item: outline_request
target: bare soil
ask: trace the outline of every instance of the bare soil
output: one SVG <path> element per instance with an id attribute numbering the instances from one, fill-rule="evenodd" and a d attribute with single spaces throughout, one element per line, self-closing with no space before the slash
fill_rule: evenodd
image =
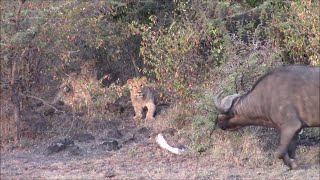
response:
<path id="1" fill-rule="evenodd" d="M 274 164 L 269 166 L 262 164 L 258 166 L 246 165 L 241 166 L 229 164 L 222 159 L 214 158 L 207 152 L 200 154 L 191 151 L 183 155 L 174 155 L 159 147 L 154 140 L 154 135 L 146 129 L 132 126 L 126 129 L 121 129 L 122 134 L 118 140 L 121 145 L 121 149 L 114 151 L 107 151 L 100 146 L 104 138 L 111 134 L 106 132 L 97 134 L 93 134 L 95 139 L 88 142 L 81 142 L 74 139 L 75 148 L 67 149 L 51 155 L 46 154 L 47 147 L 55 140 L 60 138 L 55 138 L 33 144 L 26 148 L 2 149 L 1 154 L 1 180 L 10 179 L 105 179 L 109 178 L 118 179 L 226 179 L 230 180 L 251 179 L 297 179 L 320 180 L 320 167 L 319 162 L 315 163 L 308 163 L 300 164 L 300 168 L 296 170 L 290 170 L 279 160 Z"/>

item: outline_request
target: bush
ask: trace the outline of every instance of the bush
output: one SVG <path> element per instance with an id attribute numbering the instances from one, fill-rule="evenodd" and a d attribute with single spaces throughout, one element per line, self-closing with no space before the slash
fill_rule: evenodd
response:
<path id="1" fill-rule="evenodd" d="M 280 46 L 287 55 L 286 61 L 293 63 L 307 64 L 316 65 L 320 65 L 320 48 L 319 44 L 320 40 L 320 27 L 318 24 L 320 20 L 318 15 L 320 6 L 317 1 L 308 0 L 306 1 L 300 1 L 290 2 L 290 4 L 281 3 L 277 3 L 272 20 L 269 24 L 274 28 L 271 28 L 271 35 L 276 41 L 280 41 L 278 45 Z"/>

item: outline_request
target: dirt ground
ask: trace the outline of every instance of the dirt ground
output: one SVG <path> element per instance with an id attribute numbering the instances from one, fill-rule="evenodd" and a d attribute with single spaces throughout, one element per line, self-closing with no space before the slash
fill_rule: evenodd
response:
<path id="1" fill-rule="evenodd" d="M 105 179 L 109 178 L 118 179 L 226 179 L 230 180 L 253 179 L 297 179 L 320 180 L 320 164 L 315 164 L 309 165 L 298 169 L 289 171 L 287 167 L 283 165 L 281 161 L 271 166 L 262 165 L 257 167 L 247 166 L 234 166 L 212 157 L 205 153 L 201 154 L 189 152 L 183 155 L 174 155 L 161 148 L 156 144 L 153 136 L 136 128 L 122 137 L 121 149 L 114 151 L 107 151 L 100 147 L 106 134 L 94 134 L 95 139 L 89 142 L 74 141 L 75 146 L 78 147 L 77 152 L 66 150 L 50 155 L 45 153 L 48 146 L 54 140 L 50 140 L 32 145 L 30 147 L 22 149 L 17 148 L 9 150 L 2 150 L 1 155 L 1 180 L 12 179 Z M 127 139 L 126 143 L 122 139 Z M 128 136 L 135 137 L 130 139 Z M 136 135 L 132 135 L 135 131 Z"/>
<path id="2" fill-rule="evenodd" d="M 99 154 L 76 157 L 65 157 L 57 155 L 48 157 L 34 152 L 26 151 L 20 151 L 12 153 L 5 153 L 1 155 L 1 179 L 94 179 L 103 179 L 107 178 L 122 179 L 231 179 L 313 179 L 317 180 L 320 178 L 319 171 L 319 167 L 289 171 L 283 166 L 275 166 L 266 168 L 254 167 L 240 167 L 224 166 L 213 159 L 209 159 L 205 156 L 196 157 L 194 156 L 178 156 L 167 153 L 160 149 L 155 145 L 144 146 L 134 145 L 116 152 L 110 153 L 107 152 Z"/>

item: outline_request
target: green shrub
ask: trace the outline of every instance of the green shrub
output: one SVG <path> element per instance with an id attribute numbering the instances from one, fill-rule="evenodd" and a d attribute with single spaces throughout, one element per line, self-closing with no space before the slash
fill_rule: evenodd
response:
<path id="1" fill-rule="evenodd" d="M 273 28 L 271 28 L 271 37 L 274 37 L 275 41 L 280 41 L 278 45 L 280 45 L 285 53 L 287 53 L 289 57 L 286 58 L 286 61 L 306 64 L 319 65 L 320 61 L 320 48 L 319 44 L 320 40 L 320 28 L 319 24 L 320 20 L 319 15 L 320 4 L 316 1 L 309 0 L 305 1 L 298 1 L 290 2 L 290 5 L 282 3 L 277 3 L 274 13 L 273 18 L 270 24 Z"/>

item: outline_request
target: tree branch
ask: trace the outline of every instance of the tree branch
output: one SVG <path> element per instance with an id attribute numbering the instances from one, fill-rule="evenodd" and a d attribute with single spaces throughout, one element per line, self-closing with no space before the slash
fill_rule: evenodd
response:
<path id="1" fill-rule="evenodd" d="M 28 95 L 20 92 L 21 97 L 22 96 L 31 98 L 36 99 L 40 101 L 44 104 L 54 109 L 55 111 L 60 112 L 65 112 L 60 110 L 59 110 L 48 102 L 38 97 L 32 95 Z"/>
<path id="2" fill-rule="evenodd" d="M 16 14 L 15 21 L 16 25 L 16 29 L 18 32 L 19 28 L 19 24 L 21 11 L 22 7 L 26 0 L 19 0 L 19 4 Z"/>

